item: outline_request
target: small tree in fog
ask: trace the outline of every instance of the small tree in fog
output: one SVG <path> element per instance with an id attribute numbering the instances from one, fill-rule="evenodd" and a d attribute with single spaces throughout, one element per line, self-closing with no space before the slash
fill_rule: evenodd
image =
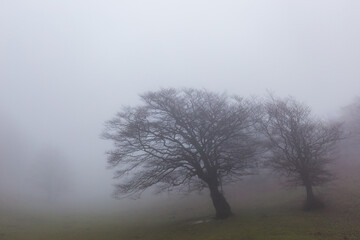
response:
<path id="1" fill-rule="evenodd" d="M 312 187 L 326 183 L 332 179 L 332 174 L 328 171 L 327 166 L 333 159 L 333 152 L 335 144 L 340 140 L 340 124 L 327 124 L 312 117 L 310 108 L 298 102 L 291 98 L 283 99 L 284 100 L 271 97 L 269 101 L 264 104 L 266 114 L 262 125 L 262 129 L 267 139 L 266 144 L 269 150 L 267 157 L 269 166 L 279 173 L 286 177 L 289 183 L 293 185 L 303 185 L 306 189 L 307 197 L 305 205 L 305 209 L 313 209 L 321 206 L 321 203 L 315 198 Z"/>
<path id="2" fill-rule="evenodd" d="M 344 144 L 346 144 L 345 148 L 349 154 L 353 154 L 356 158 L 357 157 L 359 153 L 359 149 L 358 147 L 360 143 L 360 97 L 357 97 L 352 103 L 344 108 L 343 109 L 343 114 L 342 119 L 344 122 L 345 127 L 346 131 L 348 134 L 348 138 Z"/>
<path id="3" fill-rule="evenodd" d="M 62 154 L 52 148 L 47 147 L 41 151 L 35 160 L 33 178 L 34 183 L 46 194 L 47 200 L 50 204 L 54 202 L 69 189 L 69 180 L 70 174 L 65 160 Z"/>
<path id="4" fill-rule="evenodd" d="M 211 198 L 216 211 L 216 218 L 225 218 L 231 215 L 231 209 L 222 192 L 221 188 L 222 184 L 240 179 L 241 176 L 251 173 L 251 169 L 255 166 L 255 156 L 257 152 L 257 146 L 254 139 L 254 118 L 256 111 L 252 104 L 237 97 L 229 97 L 224 94 L 220 95 L 203 90 L 181 90 L 167 89 L 154 92 L 150 92 L 141 96 L 143 104 L 137 107 L 129 107 L 118 113 L 115 118 L 106 123 L 106 129 L 103 135 L 105 139 L 113 140 L 114 149 L 108 152 L 108 162 L 110 166 L 119 168 L 115 173 L 115 178 L 121 178 L 121 183 L 116 185 L 116 194 L 134 194 L 139 193 L 156 184 L 160 191 L 180 187 L 190 190 L 209 189 Z"/>

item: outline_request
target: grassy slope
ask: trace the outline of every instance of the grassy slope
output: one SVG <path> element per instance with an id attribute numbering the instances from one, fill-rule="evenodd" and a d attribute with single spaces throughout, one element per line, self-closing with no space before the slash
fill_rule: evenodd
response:
<path id="1" fill-rule="evenodd" d="M 123 239 L 130 240 L 134 239 L 157 240 L 164 239 L 169 240 L 184 239 L 205 240 L 217 239 L 229 240 L 233 239 L 256 240 L 261 239 L 272 240 L 280 240 L 335 239 L 339 240 L 360 239 L 360 177 L 357 170 L 351 174 L 344 174 L 333 186 L 321 189 L 321 193 L 328 203 L 328 208 L 313 212 L 303 212 L 300 208 L 303 195 L 302 189 L 287 191 L 283 190 L 255 192 L 246 191 L 248 198 L 244 200 L 243 193 L 239 193 L 239 196 L 231 196 L 231 202 L 236 216 L 224 221 L 213 221 L 197 224 L 191 224 L 191 217 L 205 216 L 212 213 L 211 203 L 206 202 L 205 206 L 198 198 L 195 202 L 188 200 L 185 204 L 193 203 L 193 208 L 185 208 L 180 204 L 175 204 L 170 202 L 153 205 L 151 211 L 145 212 L 139 208 L 136 214 L 133 208 L 127 212 L 107 214 L 101 213 L 91 213 L 43 214 L 13 209 L 0 209 L 0 240 L 32 239 L 41 240 L 74 239 L 78 240 L 107 239 Z M 133 212 L 135 216 L 131 218 L 124 219 L 125 215 L 131 216 Z"/>
<path id="2" fill-rule="evenodd" d="M 133 224 L 130 226 L 112 217 L 100 218 L 88 216 L 77 217 L 73 216 L 70 218 L 63 217 L 45 218 L 29 216 L 21 216 L 16 217 L 11 221 L 6 223 L 2 226 L 0 239 L 55 239 L 141 239 L 150 239 L 154 240 L 163 239 L 205 239 L 209 240 L 214 239 L 270 239 L 278 240 L 285 239 L 300 239 L 304 240 L 309 239 L 360 239 L 360 222 L 345 215 L 340 215 L 336 213 L 323 211 L 308 213 L 292 210 L 282 211 L 275 209 L 249 209 L 242 211 L 242 214 L 224 221 L 214 221 L 206 223 L 196 224 L 192 224 L 188 221 L 181 221 L 168 223 L 154 224 L 148 223 Z"/>

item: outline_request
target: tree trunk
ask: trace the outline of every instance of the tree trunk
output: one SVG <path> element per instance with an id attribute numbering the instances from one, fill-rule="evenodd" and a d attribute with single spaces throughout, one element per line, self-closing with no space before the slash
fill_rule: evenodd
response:
<path id="1" fill-rule="evenodd" d="M 315 202 L 315 198 L 313 193 L 312 186 L 309 184 L 308 184 L 304 187 L 306 187 L 307 198 L 306 200 L 307 204 L 311 205 Z"/>
<path id="2" fill-rule="evenodd" d="M 314 197 L 312 186 L 311 184 L 306 184 L 305 186 L 307 194 L 306 203 L 305 201 L 304 209 L 307 210 L 313 210 L 318 209 L 324 207 L 323 203 L 318 199 Z"/>
<path id="3" fill-rule="evenodd" d="M 232 215 L 231 209 L 230 206 L 223 195 L 219 190 L 217 186 L 209 186 L 210 191 L 210 195 L 214 206 L 216 211 L 216 219 L 223 219 L 227 218 Z"/>

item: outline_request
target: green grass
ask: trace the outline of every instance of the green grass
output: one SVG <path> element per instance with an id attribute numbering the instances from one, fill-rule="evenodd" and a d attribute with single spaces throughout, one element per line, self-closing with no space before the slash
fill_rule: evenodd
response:
<path id="1" fill-rule="evenodd" d="M 105 213 L 73 212 L 62 213 L 52 212 L 35 212 L 28 210 L 21 210 L 13 208 L 0 209 L 0 240 L 57 240 L 62 239 L 91 240 L 95 239 L 110 240 L 136 240 L 140 239 L 149 240 L 253 240 L 341 240 L 360 239 L 360 177 L 355 171 L 353 175 L 345 175 L 334 184 L 318 190 L 319 194 L 326 200 L 327 208 L 311 212 L 305 212 L 301 210 L 301 202 L 304 197 L 303 189 L 293 190 L 279 189 L 266 192 L 261 190 L 252 192 L 243 186 L 238 186 L 243 192 L 237 192 L 229 197 L 235 216 L 226 220 L 212 221 L 197 224 L 193 224 L 194 220 L 208 218 L 214 213 L 207 195 L 200 198 L 187 198 L 181 197 L 177 202 L 175 197 L 167 201 L 141 208 L 130 208 L 126 210 Z"/>
<path id="2" fill-rule="evenodd" d="M 76 216 L 68 217 L 22 216 L 15 217 L 10 221 L 2 222 L 1 235 L 0 239 L 17 239 L 21 240 L 32 239 L 36 240 L 47 239 L 86 239 L 90 240 L 95 239 L 125 239 L 129 240 L 134 239 L 146 239 L 150 240 L 171 239 L 175 240 L 179 239 L 214 240 L 231 240 L 235 239 L 254 240 L 260 239 L 279 240 L 336 239 L 360 239 L 360 222 L 345 215 L 339 215 L 338 213 L 325 210 L 314 212 L 304 212 L 297 210 L 273 208 L 258 209 L 244 209 L 240 212 L 236 216 L 226 220 L 195 224 L 188 220 L 158 223 L 142 222 L 129 224 L 112 216 Z"/>

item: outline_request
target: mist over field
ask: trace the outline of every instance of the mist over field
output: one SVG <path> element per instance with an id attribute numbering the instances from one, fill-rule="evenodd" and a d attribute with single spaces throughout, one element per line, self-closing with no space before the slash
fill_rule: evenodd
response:
<path id="1" fill-rule="evenodd" d="M 139 95 L 162 89 L 197 89 L 237 96 L 261 101 L 271 94 L 284 98 L 289 96 L 310 107 L 314 116 L 326 122 L 342 122 L 344 137 L 337 145 L 336 160 L 328 167 L 337 175 L 334 181 L 314 190 L 338 216 L 345 212 L 358 220 L 358 215 L 347 212 L 358 212 L 359 187 L 360 153 L 360 103 L 359 99 L 360 79 L 360 41 L 359 16 L 360 2 L 354 0 L 334 1 L 287 1 L 283 0 L 269 1 L 262 0 L 252 1 L 168 1 L 162 0 L 150 1 L 20 0 L 18 1 L 0 1 L 0 239 L 28 239 L 54 236 L 52 232 L 45 234 L 30 230 L 45 226 L 56 229 L 62 224 L 71 226 L 62 237 L 73 238 L 74 229 L 86 229 L 82 226 L 115 226 L 116 222 L 131 224 L 180 221 L 186 219 L 208 218 L 215 214 L 207 189 L 190 193 L 174 191 L 155 194 L 156 188 L 145 190 L 140 199 L 126 198 L 114 199 L 114 185 L 120 181 L 113 178 L 115 170 L 109 168 L 106 154 L 114 145 L 102 137 L 106 122 L 125 107 L 142 105 Z M 249 209 L 256 209 L 256 216 L 272 216 L 270 209 L 284 208 L 299 212 L 306 193 L 302 188 L 288 188 L 283 179 L 270 170 L 260 167 L 252 175 L 243 177 L 242 181 L 224 186 L 224 194 L 236 215 L 252 216 Z M 345 229 L 347 239 L 356 239 L 357 233 L 348 234 Z M 52 226 L 44 224 L 48 219 L 57 219 Z M 116 239 L 119 235 L 109 235 L 105 239 Z M 32 223 L 32 215 L 40 222 Z M 101 228 L 99 236 L 108 231 Z M 320 219 L 311 215 L 308 219 Z M 96 222 L 85 223 L 89 219 Z M 146 239 L 143 235 L 137 238 Z"/>

